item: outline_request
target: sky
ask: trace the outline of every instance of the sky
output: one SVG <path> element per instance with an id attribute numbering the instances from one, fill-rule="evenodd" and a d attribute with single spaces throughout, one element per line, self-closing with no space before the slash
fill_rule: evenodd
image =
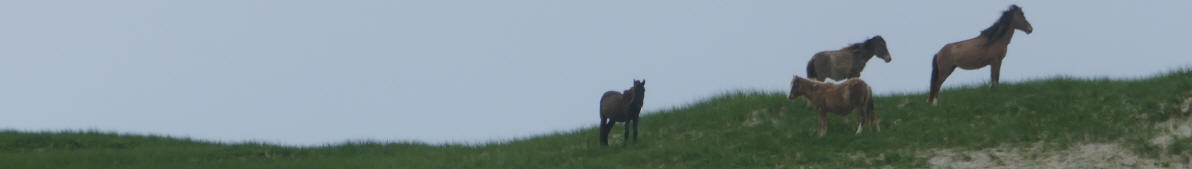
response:
<path id="1" fill-rule="evenodd" d="M 1005 83 L 1063 75 L 1079 77 L 1140 78 L 1192 65 L 1188 52 L 1192 32 L 1192 0 L 1134 1 L 832 1 L 716 1 L 694 0 L 630 1 L 551 1 L 547 0 L 457 1 L 352 0 L 334 1 L 278 0 L 144 1 L 130 0 L 96 1 L 49 1 L 0 1 L 0 107 L 0 129 L 26 131 L 95 130 L 122 133 L 164 135 L 222 142 L 254 141 L 290 145 L 321 145 L 364 140 L 439 143 L 477 143 L 515 139 L 594 127 L 598 122 L 598 100 L 603 91 L 628 89 L 635 78 L 647 80 L 644 113 L 675 108 L 738 89 L 785 92 L 793 75 L 805 75 L 805 63 L 816 52 L 841 48 L 876 35 L 884 36 L 893 58 L 890 64 L 872 59 L 861 76 L 880 95 L 927 92 L 931 58 L 944 44 L 974 38 L 1012 4 L 1019 4 L 1035 30 L 1032 34 L 1016 32 L 1002 68 L 1001 79 Z M 958 71 L 950 77 L 944 87 L 987 84 L 989 68 Z"/>

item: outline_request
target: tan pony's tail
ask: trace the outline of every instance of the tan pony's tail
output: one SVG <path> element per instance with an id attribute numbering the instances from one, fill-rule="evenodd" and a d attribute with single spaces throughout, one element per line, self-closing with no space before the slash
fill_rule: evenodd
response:
<path id="1" fill-rule="evenodd" d="M 935 64 L 937 64 L 938 54 L 934 55 L 930 65 L 932 69 L 931 74 L 931 78 L 929 92 L 929 97 L 927 101 L 929 103 L 935 100 L 940 89 L 939 90 L 941 84 L 943 83 L 937 83 L 937 82 L 939 78 L 939 67 Z"/>

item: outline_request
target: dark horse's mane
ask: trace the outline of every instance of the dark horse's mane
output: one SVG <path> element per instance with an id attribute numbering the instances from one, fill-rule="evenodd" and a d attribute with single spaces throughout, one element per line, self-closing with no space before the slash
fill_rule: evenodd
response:
<path id="1" fill-rule="evenodd" d="M 882 39 L 881 36 L 876 36 L 874 37 L 866 40 L 862 42 L 854 43 L 845 48 L 849 51 L 856 53 L 857 52 L 868 51 L 872 51 L 874 50 L 872 44 L 873 43 L 875 43 L 878 39 Z"/>
<path id="2" fill-rule="evenodd" d="M 865 49 L 865 44 L 867 41 L 865 42 L 861 42 L 852 44 L 845 48 L 847 49 L 855 52 L 861 49 Z"/>
<path id="3" fill-rule="evenodd" d="M 1010 31 L 1006 31 L 1013 28 L 1010 27 L 1012 17 L 1014 13 L 1022 9 L 1016 5 L 1011 5 L 1010 9 L 1004 11 L 1000 18 L 992 25 L 988 28 L 982 31 L 981 32 L 980 36 L 984 36 L 987 37 L 987 44 L 992 44 L 996 40 L 1002 37 L 1006 36 L 1007 32 L 1013 33 Z"/>

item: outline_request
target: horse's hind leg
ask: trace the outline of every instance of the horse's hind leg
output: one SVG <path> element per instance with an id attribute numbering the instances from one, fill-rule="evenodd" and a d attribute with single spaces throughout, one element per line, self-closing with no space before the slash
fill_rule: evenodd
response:
<path id="1" fill-rule="evenodd" d="M 933 74 L 932 81 L 929 98 L 929 100 L 934 106 L 938 102 L 939 94 L 943 84 L 950 75 L 955 70 L 956 66 L 951 65 L 940 68 L 942 66 L 937 65 L 933 69 Z"/>
<path id="2" fill-rule="evenodd" d="M 874 110 L 874 105 L 872 100 L 870 100 L 867 106 L 866 110 L 869 115 L 868 119 L 869 121 L 868 123 L 875 128 L 877 132 L 880 132 L 880 122 L 878 117 L 878 113 Z"/>
<path id="3" fill-rule="evenodd" d="M 608 146 L 608 136 L 612 127 L 615 123 L 609 119 L 605 118 L 601 118 L 600 129 L 600 144 L 604 146 Z"/>
<path id="4" fill-rule="evenodd" d="M 817 136 L 820 137 L 824 136 L 824 135 L 826 131 L 826 122 L 827 124 L 826 117 L 826 112 L 822 111 L 824 110 L 820 110 L 818 111 L 819 117 L 819 124 L 817 132 Z"/>
<path id="5" fill-rule="evenodd" d="M 867 113 L 863 110 L 865 109 L 860 109 L 858 110 L 862 110 L 857 113 L 858 125 L 857 129 L 855 133 L 856 134 L 860 134 L 862 131 L 865 124 L 868 120 Z"/>

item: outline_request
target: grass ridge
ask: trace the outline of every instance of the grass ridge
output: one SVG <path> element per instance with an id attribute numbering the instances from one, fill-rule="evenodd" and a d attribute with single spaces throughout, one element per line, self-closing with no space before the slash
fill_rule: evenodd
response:
<path id="1" fill-rule="evenodd" d="M 1134 151 L 1154 157 L 1166 154 L 1192 154 L 1189 146 L 1179 145 L 1164 149 L 1148 142 L 1160 132 L 1153 129 L 1153 124 L 1190 116 L 1182 108 L 1185 99 L 1192 98 L 1192 68 L 1181 68 L 1147 78 L 1127 79 L 1056 77 L 1003 84 L 996 89 L 989 89 L 986 84 L 967 85 L 944 89 L 938 106 L 927 104 L 925 94 L 890 94 L 875 98 L 884 131 L 852 134 L 856 126 L 855 115 L 843 116 L 830 115 L 827 136 L 814 138 L 816 119 L 813 111 L 801 100 L 787 100 L 784 92 L 753 90 L 736 90 L 688 104 L 645 114 L 642 118 L 640 140 L 634 143 L 621 142 L 623 125 L 615 127 L 608 147 L 598 146 L 595 127 L 533 136 L 526 138 L 471 144 L 430 144 L 413 141 L 386 142 L 380 141 L 348 141 L 343 143 L 309 147 L 285 146 L 258 142 L 226 143 L 167 136 L 124 134 L 94 130 L 53 132 L 0 131 L 0 164 L 10 164 L 16 168 L 765 168 L 820 167 L 830 168 L 887 166 L 900 167 L 926 167 L 923 149 L 972 149 L 1037 146 L 1049 150 L 1065 149 L 1080 143 L 1118 143 L 1128 145 Z M 1191 138 L 1175 138 L 1175 143 L 1192 143 Z"/>

